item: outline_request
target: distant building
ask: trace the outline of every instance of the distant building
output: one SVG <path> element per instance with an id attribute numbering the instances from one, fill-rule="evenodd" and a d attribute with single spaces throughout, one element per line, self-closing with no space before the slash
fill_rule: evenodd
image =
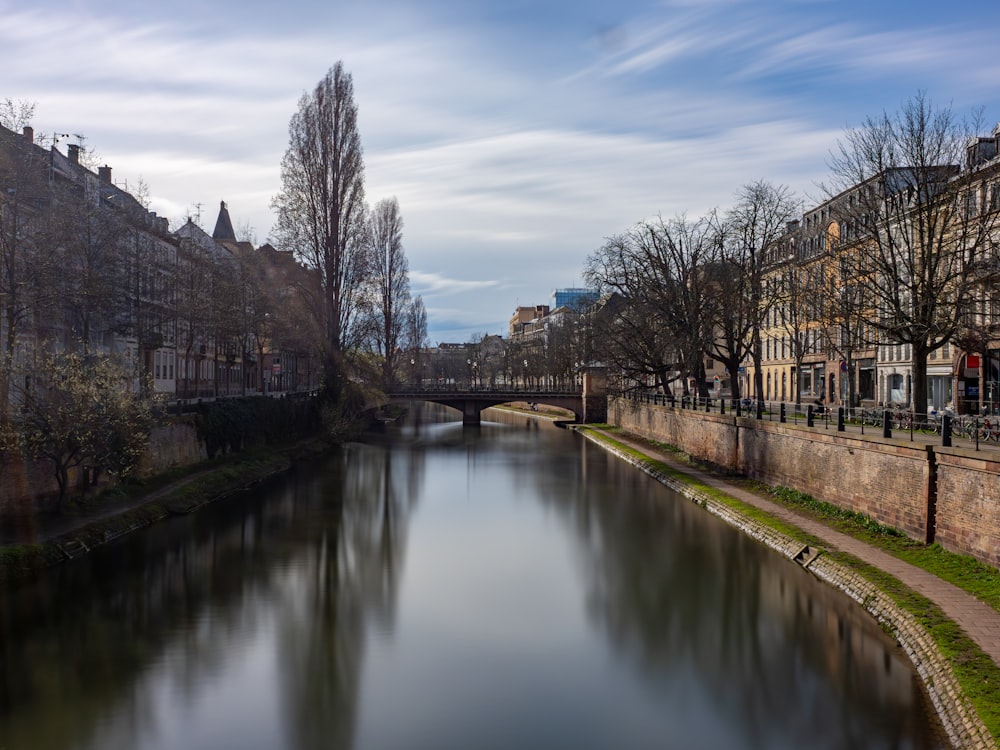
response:
<path id="1" fill-rule="evenodd" d="M 513 339 L 525 333 L 525 329 L 548 315 L 550 310 L 549 305 L 537 305 L 532 307 L 524 306 L 517 307 L 509 323 L 509 335 Z"/>
<path id="2" fill-rule="evenodd" d="M 554 305 L 552 309 L 564 308 L 568 308 L 576 312 L 582 312 L 596 304 L 598 297 L 596 292 L 590 289 L 584 288 L 564 288 L 553 290 Z"/>

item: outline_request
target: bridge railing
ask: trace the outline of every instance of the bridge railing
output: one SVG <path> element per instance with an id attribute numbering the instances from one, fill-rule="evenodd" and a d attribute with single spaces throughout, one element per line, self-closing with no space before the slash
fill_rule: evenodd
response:
<path id="1" fill-rule="evenodd" d="M 531 386 L 508 384 L 481 384 L 459 383 L 444 384 L 436 383 L 434 384 L 400 384 L 392 386 L 385 391 L 389 395 L 428 394 L 458 394 L 473 393 L 483 395 L 499 395 L 508 394 L 512 396 L 545 394 L 550 395 L 570 395 L 577 396 L 582 394 L 582 386 L 571 387 Z"/>

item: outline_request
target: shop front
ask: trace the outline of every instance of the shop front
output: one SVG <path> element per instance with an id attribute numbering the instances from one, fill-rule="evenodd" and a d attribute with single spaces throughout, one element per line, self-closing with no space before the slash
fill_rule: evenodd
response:
<path id="1" fill-rule="evenodd" d="M 806 402 L 825 399 L 826 385 L 826 363 L 804 363 L 799 372 L 799 393 L 802 401 Z"/>

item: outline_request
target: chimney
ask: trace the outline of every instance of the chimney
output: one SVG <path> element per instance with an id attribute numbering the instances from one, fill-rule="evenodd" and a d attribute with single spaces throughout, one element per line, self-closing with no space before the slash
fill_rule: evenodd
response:
<path id="1" fill-rule="evenodd" d="M 111 184 L 111 168 L 107 165 L 103 166 L 98 169 L 99 178 L 102 183 Z"/>
<path id="2" fill-rule="evenodd" d="M 29 145 L 32 145 L 34 141 L 34 134 L 32 126 L 24 126 L 23 130 L 23 134 L 25 139 Z"/>
<path id="3" fill-rule="evenodd" d="M 67 154 L 70 161 L 75 164 L 79 164 L 79 158 L 80 146 L 77 144 L 69 144 L 67 147 Z"/>

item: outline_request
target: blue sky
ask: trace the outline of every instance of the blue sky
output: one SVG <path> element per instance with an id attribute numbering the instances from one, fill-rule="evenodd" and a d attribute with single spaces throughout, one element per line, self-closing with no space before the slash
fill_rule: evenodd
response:
<path id="1" fill-rule="evenodd" d="M 314 2 L 310 0 L 152 3 L 115 0 L 42 0 L 41 4 L 0 0 L 0 98 L 34 101 L 37 133 L 76 133 L 121 186 L 148 183 L 152 208 L 176 225 L 200 210 L 201 224 L 211 232 L 220 200 L 227 201 L 235 225 L 252 227 L 259 243 L 268 238 L 273 222 L 269 201 L 280 188 L 279 167 L 297 100 L 339 59 L 353 75 L 366 168 L 368 202 L 395 195 L 400 203 L 413 292 L 423 296 L 429 312 L 431 341 L 464 341 L 476 333 L 503 333 L 515 306 L 547 303 L 553 288 L 579 285 L 586 258 L 605 238 L 650 215 L 700 214 L 730 205 L 741 184 L 762 179 L 791 187 L 807 206 L 819 200 L 830 154 L 846 129 L 885 109 L 893 111 L 919 90 L 964 115 L 980 107 L 988 129 L 1000 119 L 999 4 L 975 1 L 962 3 L 691 0 L 642 1 L 405 0 Z"/>

